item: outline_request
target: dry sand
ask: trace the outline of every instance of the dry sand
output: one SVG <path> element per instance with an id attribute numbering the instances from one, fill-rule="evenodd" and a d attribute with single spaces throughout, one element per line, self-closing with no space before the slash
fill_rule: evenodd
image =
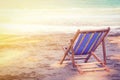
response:
<path id="1" fill-rule="evenodd" d="M 107 53 L 107 65 L 110 69 L 110 72 L 103 71 L 87 72 L 83 74 L 84 75 L 79 74 L 77 70 L 72 68 L 71 64 L 64 63 L 63 65 L 59 65 L 59 62 L 64 53 L 62 49 L 62 46 L 66 45 L 70 38 L 72 38 L 73 34 L 59 33 L 58 34 L 40 35 L 5 35 L 1 36 L 0 45 L 0 80 L 120 80 L 120 40 L 120 36 L 109 36 L 106 41 Z M 101 47 L 99 47 L 99 48 L 97 51 L 98 56 L 101 56 Z"/>

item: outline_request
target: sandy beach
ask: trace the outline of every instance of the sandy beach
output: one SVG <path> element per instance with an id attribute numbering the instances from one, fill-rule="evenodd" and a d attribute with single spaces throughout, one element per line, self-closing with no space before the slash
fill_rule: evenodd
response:
<path id="1" fill-rule="evenodd" d="M 78 71 L 75 69 L 73 69 L 72 65 L 66 62 L 61 65 L 60 66 L 59 62 L 64 53 L 63 49 L 62 51 L 62 46 L 67 45 L 68 41 L 73 37 L 74 33 L 55 33 L 53 34 L 32 35 L 1 35 L 0 48 L 0 80 L 120 80 L 120 53 L 119 55 L 120 49 L 120 36 L 118 35 L 110 35 L 106 38 L 107 58 L 107 65 L 110 69 L 110 72 L 102 71 L 86 72 L 82 75 L 80 75 Z M 97 52 L 97 55 L 102 56 L 100 47 L 98 48 L 96 52 Z"/>

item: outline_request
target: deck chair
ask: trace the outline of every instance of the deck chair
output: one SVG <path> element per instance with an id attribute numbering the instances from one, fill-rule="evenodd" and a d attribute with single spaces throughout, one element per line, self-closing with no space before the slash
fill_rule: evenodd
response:
<path id="1" fill-rule="evenodd" d="M 60 63 L 60 64 L 64 63 L 62 62 L 68 60 L 72 61 L 72 63 L 73 67 L 77 67 L 78 71 L 81 73 L 83 73 L 85 71 L 89 71 L 90 70 L 86 70 L 82 70 L 81 66 L 84 65 L 88 65 L 89 68 L 89 65 L 98 64 L 102 66 L 103 67 L 99 67 L 94 69 L 93 70 L 91 68 L 90 71 L 92 70 L 93 71 L 94 70 L 104 70 L 109 71 L 109 69 L 106 65 L 106 55 L 105 42 L 105 38 L 108 33 L 110 30 L 110 28 L 106 28 L 108 29 L 96 30 L 86 31 L 82 31 L 78 30 L 74 36 L 73 39 L 70 40 L 70 42 L 69 46 L 64 48 L 65 53 L 64 54 L 64 55 L 61 60 Z M 95 54 L 95 50 L 97 49 L 100 44 L 102 44 L 103 54 L 103 60 L 100 59 L 102 58 L 100 58 Z M 85 56 L 85 55 L 87 56 L 83 58 L 84 62 L 85 63 L 78 64 L 76 60 L 79 60 L 83 57 L 81 56 Z M 93 57 L 97 62 L 92 62 L 94 63 L 90 62 L 89 64 L 88 60 L 89 60 L 92 55 Z M 66 57 L 69 57 L 67 60 Z"/>

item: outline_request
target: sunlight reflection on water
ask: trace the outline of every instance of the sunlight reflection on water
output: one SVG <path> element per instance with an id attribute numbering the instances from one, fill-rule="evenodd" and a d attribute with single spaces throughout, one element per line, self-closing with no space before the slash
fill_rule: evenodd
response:
<path id="1" fill-rule="evenodd" d="M 5 27 L 2 28 L 4 28 L 4 32 L 2 33 L 9 34 L 38 34 L 53 33 L 57 33 L 61 32 L 68 33 L 74 32 L 78 29 L 83 30 L 91 30 L 104 28 L 111 27 L 112 29 L 119 28 L 119 26 L 97 26 L 99 27 L 95 26 L 57 26 L 47 25 L 43 25 L 31 24 L 33 25 L 29 24 L 5 24 L 1 25 Z"/>

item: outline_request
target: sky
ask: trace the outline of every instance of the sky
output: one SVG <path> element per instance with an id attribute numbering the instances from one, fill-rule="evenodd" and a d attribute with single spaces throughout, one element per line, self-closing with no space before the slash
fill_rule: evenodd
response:
<path id="1" fill-rule="evenodd" d="M 97 7 L 98 8 L 119 8 L 120 6 L 120 0 L 0 0 L 0 9 L 52 9 L 67 8 L 93 8 Z"/>

